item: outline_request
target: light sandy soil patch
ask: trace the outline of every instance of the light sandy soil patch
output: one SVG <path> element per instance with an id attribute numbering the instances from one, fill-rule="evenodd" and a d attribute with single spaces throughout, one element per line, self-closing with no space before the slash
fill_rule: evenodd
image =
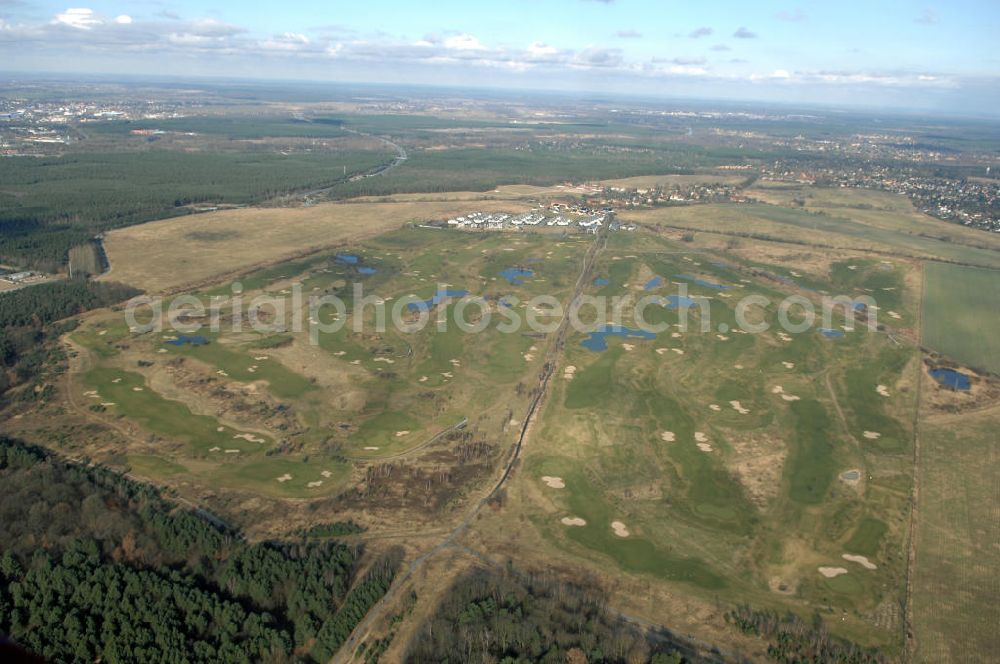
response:
<path id="1" fill-rule="evenodd" d="M 871 562 L 866 556 L 860 555 L 856 555 L 844 553 L 841 557 L 848 561 L 857 563 L 861 565 L 866 569 L 873 570 L 877 569 L 877 565 Z"/>
<path id="2" fill-rule="evenodd" d="M 248 208 L 207 213 L 139 224 L 107 233 L 104 242 L 113 271 L 106 278 L 136 286 L 151 293 L 209 281 L 252 267 L 377 235 L 416 219 L 442 218 L 467 212 L 471 203 L 458 201 L 442 202 L 358 203 L 333 203 L 297 208 Z M 215 234 L 235 234 L 239 239 L 239 251 L 231 251 L 232 243 L 189 238 L 190 230 L 211 226 Z M 476 210 L 513 212 L 528 211 L 529 205 L 513 201 L 475 201 Z"/>
<path id="3" fill-rule="evenodd" d="M 565 483 L 563 479 L 559 477 L 555 476 L 543 476 L 540 478 L 549 488 L 560 489 L 565 488 Z"/>
<path id="4" fill-rule="evenodd" d="M 586 526 L 587 522 L 583 519 L 578 517 L 564 517 L 559 521 L 563 524 L 567 526 L 572 526 L 579 527 Z"/>
<path id="5" fill-rule="evenodd" d="M 867 439 L 876 440 L 881 437 L 881 433 L 878 432 L 868 431 L 867 430 L 863 432 L 863 437 Z"/>
<path id="6" fill-rule="evenodd" d="M 624 538 L 629 537 L 630 533 L 626 526 L 623 522 L 619 521 L 613 521 L 610 525 L 616 536 Z"/>
<path id="7" fill-rule="evenodd" d="M 876 388 L 876 392 L 880 395 L 884 397 L 889 397 L 891 396 L 887 386 L 880 384 Z"/>
<path id="8" fill-rule="evenodd" d="M 728 403 L 732 406 L 732 408 L 742 415 L 745 415 L 750 413 L 749 409 L 744 408 L 739 400 L 733 400 Z"/>
<path id="9" fill-rule="evenodd" d="M 829 567 L 825 566 L 823 567 L 819 567 L 818 570 L 820 574 L 827 578 L 834 578 L 840 575 L 848 573 L 848 570 L 842 567 Z"/>
<path id="10" fill-rule="evenodd" d="M 292 475 L 286 473 L 281 476 L 277 478 L 276 477 L 277 481 L 282 483 L 293 479 Z"/>
<path id="11" fill-rule="evenodd" d="M 660 438 L 665 442 L 674 442 L 676 439 L 675 433 L 670 431 L 664 431 L 660 433 Z"/>

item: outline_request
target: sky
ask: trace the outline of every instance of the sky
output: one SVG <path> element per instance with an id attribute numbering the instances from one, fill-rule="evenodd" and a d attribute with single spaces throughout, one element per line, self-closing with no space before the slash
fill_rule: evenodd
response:
<path id="1" fill-rule="evenodd" d="M 743 0 L 509 0 L 491 3 L 448 0 L 421 3 L 397 0 L 266 2 L 234 0 L 164 2 L 159 0 L 52 2 L 45 0 L 0 0 L 0 71 L 185 76 L 445 85 L 631 94 L 651 97 L 748 100 L 823 105 L 848 105 L 1000 115 L 1000 0 L 907 1 L 897 0 L 774 2 Z"/>

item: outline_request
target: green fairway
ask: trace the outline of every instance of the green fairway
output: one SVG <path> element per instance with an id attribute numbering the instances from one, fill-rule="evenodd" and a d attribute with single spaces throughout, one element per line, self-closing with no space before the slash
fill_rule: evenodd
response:
<path id="1" fill-rule="evenodd" d="M 152 432 L 187 443 L 192 452 L 201 455 L 211 454 L 219 456 L 262 452 L 267 448 L 271 441 L 255 434 L 247 434 L 220 424 L 215 418 L 192 413 L 186 405 L 163 397 L 149 388 L 141 374 L 107 367 L 97 367 L 87 372 L 85 380 L 96 392 L 94 401 L 107 411 L 123 415 L 140 423 Z M 254 442 L 238 436 L 251 437 L 262 442 Z"/>
<path id="2" fill-rule="evenodd" d="M 970 366 L 1000 374 L 1000 271 L 973 268 L 939 263 L 926 263 L 922 324 L 922 338 L 923 344 Z"/>

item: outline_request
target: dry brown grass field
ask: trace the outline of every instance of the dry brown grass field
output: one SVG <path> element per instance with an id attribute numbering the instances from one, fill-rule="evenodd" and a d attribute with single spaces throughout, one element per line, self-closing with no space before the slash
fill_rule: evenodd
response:
<path id="1" fill-rule="evenodd" d="M 113 231 L 106 236 L 105 246 L 112 268 L 104 278 L 133 285 L 151 293 L 170 291 L 189 285 L 201 284 L 258 266 L 375 236 L 410 222 L 435 220 L 470 211 L 468 202 L 356 203 L 334 203 L 298 208 L 252 208 L 222 211 L 152 222 Z M 524 206 L 516 202 L 486 201 L 475 205 L 478 210 L 520 211 Z"/>

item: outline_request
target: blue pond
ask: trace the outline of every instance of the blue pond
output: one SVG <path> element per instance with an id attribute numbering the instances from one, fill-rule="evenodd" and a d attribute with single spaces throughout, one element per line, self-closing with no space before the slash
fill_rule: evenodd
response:
<path id="1" fill-rule="evenodd" d="M 831 329 L 827 328 L 819 328 L 819 332 L 825 337 L 830 338 L 836 338 L 844 336 L 844 332 L 840 330 Z"/>
<path id="2" fill-rule="evenodd" d="M 410 311 L 429 310 L 439 304 L 444 300 L 451 297 L 462 297 L 468 294 L 467 290 L 448 289 L 440 290 L 430 299 L 420 302 L 412 302 L 407 305 Z"/>
<path id="3" fill-rule="evenodd" d="M 701 286 L 718 290 L 725 290 L 733 287 L 708 281 L 691 275 L 683 274 L 675 274 L 674 278 L 690 281 Z"/>
<path id="4" fill-rule="evenodd" d="M 647 282 L 644 286 L 644 290 L 651 290 L 656 288 L 660 286 L 663 282 L 663 278 L 660 276 L 655 276 Z"/>
<path id="5" fill-rule="evenodd" d="M 507 268 L 499 274 L 512 285 L 521 285 L 524 283 L 524 279 L 532 277 L 534 273 L 530 270 L 522 268 Z"/>
<path id="6" fill-rule="evenodd" d="M 612 336 L 650 340 L 657 338 L 655 333 L 642 330 L 635 330 L 625 327 L 612 325 L 608 324 L 590 333 L 588 337 L 582 341 L 581 345 L 589 350 L 597 352 L 603 351 L 608 348 L 606 338 Z"/>
<path id="7" fill-rule="evenodd" d="M 603 277 L 596 277 L 593 282 L 595 286 L 606 286 L 610 285 L 610 279 Z"/>
<path id="8" fill-rule="evenodd" d="M 346 265 L 357 265 L 359 262 L 359 258 L 357 255 L 349 254 L 335 254 L 335 262 Z"/>
<path id="9" fill-rule="evenodd" d="M 940 384 L 945 387 L 955 390 L 969 390 L 971 387 L 970 377 L 967 375 L 949 368 L 937 368 L 929 370 L 930 375 Z"/>
<path id="10" fill-rule="evenodd" d="M 669 295 L 663 301 L 663 305 L 666 309 L 671 310 L 681 308 L 687 308 L 694 305 L 694 301 L 691 297 L 676 295 Z"/>
<path id="11" fill-rule="evenodd" d="M 182 335 L 177 338 L 164 342 L 169 345 L 178 346 L 190 345 L 195 346 L 205 345 L 208 343 L 208 339 L 201 335 Z"/>
<path id="12" fill-rule="evenodd" d="M 373 267 L 362 266 L 357 268 L 357 272 L 362 275 L 371 275 L 376 273 L 377 269 Z"/>

